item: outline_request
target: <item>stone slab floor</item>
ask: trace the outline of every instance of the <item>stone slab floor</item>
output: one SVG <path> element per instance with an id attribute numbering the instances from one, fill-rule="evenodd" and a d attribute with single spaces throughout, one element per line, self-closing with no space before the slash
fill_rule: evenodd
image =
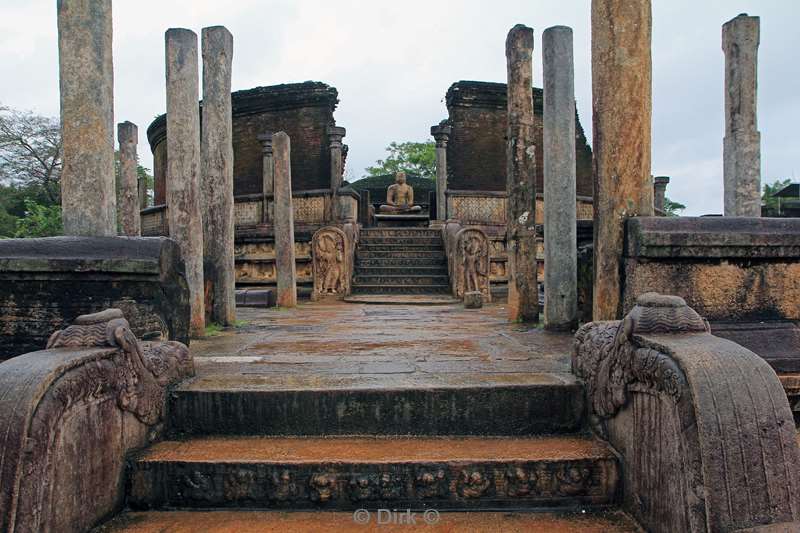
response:
<path id="1" fill-rule="evenodd" d="M 509 323 L 504 304 L 490 304 L 479 310 L 467 310 L 460 304 L 420 306 L 406 305 L 374 305 L 339 302 L 306 302 L 293 309 L 238 308 L 237 315 L 244 325 L 190 343 L 197 369 L 197 378 L 182 388 L 186 390 L 255 389 L 278 390 L 284 389 L 399 388 L 410 387 L 573 383 L 574 379 L 569 371 L 572 334 L 547 332 L 534 326 Z"/>

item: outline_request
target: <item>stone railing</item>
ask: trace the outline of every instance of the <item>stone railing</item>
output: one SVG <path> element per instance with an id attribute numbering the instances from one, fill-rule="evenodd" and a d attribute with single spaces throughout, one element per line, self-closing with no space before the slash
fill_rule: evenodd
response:
<path id="1" fill-rule="evenodd" d="M 357 246 L 359 226 L 356 222 L 345 223 L 342 227 L 326 226 L 316 231 L 312 237 L 311 246 L 313 286 L 311 300 L 320 300 L 326 298 L 333 298 L 340 299 L 350 294 L 355 262 L 355 250 Z"/>
<path id="2" fill-rule="evenodd" d="M 709 334 L 709 324 L 679 297 L 647 293 L 640 296 L 624 320 L 586 324 L 577 331 L 572 364 L 574 373 L 584 381 L 592 426 L 620 454 L 624 476 L 624 507 L 650 532 L 731 532 L 771 524 L 783 524 L 776 531 L 800 531 L 800 484 L 796 480 L 800 460 L 792 414 L 778 378 L 768 364 L 752 352 L 733 342 Z"/>
<path id="3" fill-rule="evenodd" d="M 0 240 L 0 360 L 42 348 L 54 328 L 65 326 L 78 315 L 95 312 L 111 307 L 122 309 L 130 321 L 134 334 L 144 338 L 163 338 L 188 343 L 188 292 L 181 255 L 176 243 L 166 238 L 90 237 L 51 237 L 36 239 L 16 239 Z"/>
<path id="4" fill-rule="evenodd" d="M 462 300 L 467 292 L 480 292 L 484 301 L 491 301 L 490 276 L 490 263 L 491 243 L 485 232 L 478 227 L 463 227 L 458 221 L 448 220 L 441 229 L 448 263 L 448 272 L 453 296 Z"/>
<path id="5" fill-rule="evenodd" d="M 192 358 L 185 345 L 175 342 L 138 342 L 120 310 L 110 309 L 103 312 L 78 317 L 73 325 L 52 335 L 45 350 L 25 354 L 0 364 L 0 493 L 0 532 L 82 532 L 90 529 L 103 519 L 120 510 L 124 503 L 126 453 L 142 447 L 159 437 L 168 385 L 194 374 Z"/>
<path id="6" fill-rule="evenodd" d="M 507 214 L 506 202 L 507 194 L 502 191 L 481 191 L 447 190 L 446 194 L 447 198 L 447 219 L 459 220 L 462 224 L 477 225 L 505 225 Z M 577 220 L 593 220 L 593 201 L 591 197 L 576 196 Z M 544 205 L 543 196 L 540 192 L 536 198 L 536 224 L 542 224 L 544 219 Z"/>

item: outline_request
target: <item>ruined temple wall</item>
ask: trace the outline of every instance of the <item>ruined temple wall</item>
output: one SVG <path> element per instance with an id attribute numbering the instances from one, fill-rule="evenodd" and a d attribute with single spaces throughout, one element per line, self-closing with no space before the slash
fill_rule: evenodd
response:
<path id="1" fill-rule="evenodd" d="M 263 133 L 285 131 L 292 141 L 291 165 L 292 169 L 292 190 L 296 192 L 330 188 L 330 155 L 326 129 L 334 120 L 333 114 L 339 98 L 336 89 L 318 81 L 256 88 L 232 93 L 234 165 L 234 195 L 260 194 L 262 190 L 262 147 L 256 136 Z M 161 115 L 152 122 L 147 132 L 154 159 L 155 205 L 163 205 L 165 201 L 165 182 L 167 159 L 165 115 Z"/>
<path id="2" fill-rule="evenodd" d="M 447 148 L 448 176 L 448 190 L 506 191 L 506 147 L 507 105 L 506 84 L 499 83 L 461 81 L 450 86 L 446 97 L 449 119 L 452 130 Z M 577 196 L 592 197 L 592 153 L 576 113 L 576 156 Z M 536 139 L 536 170 L 537 192 L 543 192 L 543 94 L 541 89 L 534 88 L 534 135 Z"/>

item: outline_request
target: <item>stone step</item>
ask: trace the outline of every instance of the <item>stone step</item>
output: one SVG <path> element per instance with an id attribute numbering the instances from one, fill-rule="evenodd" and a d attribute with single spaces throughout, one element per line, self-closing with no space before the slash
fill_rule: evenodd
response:
<path id="1" fill-rule="evenodd" d="M 441 230 L 425 228 L 367 228 L 360 231 L 361 238 L 372 237 L 389 237 L 398 238 L 421 237 L 441 237 Z"/>
<path id="2" fill-rule="evenodd" d="M 368 245 L 386 244 L 393 245 L 421 245 L 428 244 L 443 247 L 443 242 L 440 236 L 426 237 L 428 236 L 402 237 L 390 237 L 368 236 L 361 235 L 359 246 Z"/>
<path id="3" fill-rule="evenodd" d="M 444 249 L 441 244 L 419 243 L 421 244 L 407 243 L 383 243 L 377 244 L 365 243 L 361 242 L 358 247 L 359 251 L 363 250 L 368 251 L 401 251 L 405 252 L 424 251 L 436 251 L 440 253 L 444 253 Z"/>
<path id="4" fill-rule="evenodd" d="M 292 512 L 229 510 L 205 511 L 168 511 L 126 512 L 97 529 L 95 533 L 185 533 L 201 531 L 207 533 L 315 533 L 331 531 L 342 533 L 363 533 L 369 531 L 384 531 L 388 533 L 413 532 L 419 529 L 429 533 L 473 532 L 478 533 L 526 532 L 537 533 L 635 533 L 642 531 L 629 516 L 617 509 L 599 510 L 579 510 L 556 512 L 443 512 L 433 511 L 410 514 L 403 509 L 392 513 L 393 507 L 384 511 L 370 510 L 366 513 L 320 511 Z"/>
<path id="5" fill-rule="evenodd" d="M 360 284 L 354 283 L 352 286 L 352 294 L 446 294 L 451 292 L 450 286 L 445 284 L 429 285 L 403 285 L 367 284 Z"/>
<path id="6" fill-rule="evenodd" d="M 170 434 L 176 437 L 212 435 L 488 435 L 523 436 L 577 432 L 583 423 L 584 399 L 582 385 L 570 374 L 529 373 L 487 374 L 473 372 L 451 373 L 432 373 L 403 379 L 381 367 L 373 370 L 367 363 L 354 379 L 336 374 L 299 376 L 287 381 L 279 375 L 246 374 L 242 372 L 215 374 L 207 378 L 197 377 L 175 389 L 169 397 Z"/>
<path id="7" fill-rule="evenodd" d="M 385 276 L 389 275 L 400 276 L 411 274 L 422 276 L 429 276 L 436 275 L 448 277 L 447 267 L 443 265 L 426 266 L 416 265 L 410 268 L 405 266 L 386 266 L 382 265 L 376 266 L 363 266 L 357 263 L 356 268 L 356 276 Z"/>
<path id="8" fill-rule="evenodd" d="M 367 285 L 404 286 L 441 286 L 448 287 L 448 274 L 442 274 L 431 275 L 417 274 L 385 275 L 373 275 L 363 274 L 359 272 L 354 278 L 354 285 L 362 286 Z"/>
<path id="9" fill-rule="evenodd" d="M 356 256 L 357 260 L 366 259 L 391 258 L 392 259 L 433 259 L 445 262 L 446 258 L 443 250 L 434 250 L 428 249 L 418 250 L 388 249 L 377 250 L 373 249 L 359 248 L 356 252 Z"/>
<path id="10" fill-rule="evenodd" d="M 415 269 L 420 268 L 441 268 L 447 272 L 447 260 L 442 256 L 438 257 L 417 258 L 399 257 L 386 257 L 356 258 L 356 269 L 365 268 L 396 268 L 407 269 L 411 268 Z"/>
<path id="11" fill-rule="evenodd" d="M 241 508 L 299 509 L 320 508 L 340 510 L 392 508 L 415 509 L 527 509 L 564 506 L 606 505 L 614 502 L 620 475 L 616 458 L 605 444 L 592 437 L 571 435 L 534 438 L 461 437 L 457 438 L 392 437 L 346 437 L 324 438 L 281 437 L 212 437 L 157 443 L 137 456 L 131 465 L 128 504 L 135 509 L 236 507 Z"/>

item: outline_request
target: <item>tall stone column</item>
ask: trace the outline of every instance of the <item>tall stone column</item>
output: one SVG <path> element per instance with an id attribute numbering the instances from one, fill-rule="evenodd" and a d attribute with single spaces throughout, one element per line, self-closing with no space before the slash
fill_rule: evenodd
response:
<path id="1" fill-rule="evenodd" d="M 343 176 L 343 166 L 342 151 L 343 147 L 342 140 L 346 133 L 345 127 L 329 126 L 326 131 L 328 136 L 330 152 L 331 188 L 331 208 L 330 219 L 335 221 L 341 218 L 341 208 L 339 204 L 338 191 L 342 184 Z"/>
<path id="2" fill-rule="evenodd" d="M 213 26 L 202 29 L 203 83 L 203 99 L 201 152 L 204 264 L 204 280 L 210 287 L 212 321 L 225 326 L 233 325 L 236 318 L 235 301 L 233 163 L 231 88 L 231 71 L 233 51 L 233 36 L 224 26 Z"/>
<path id="3" fill-rule="evenodd" d="M 666 196 L 666 188 L 671 179 L 667 176 L 655 176 L 653 179 L 654 201 L 654 209 L 658 212 L 664 212 Z"/>
<path id="4" fill-rule="evenodd" d="M 510 31 L 506 39 L 508 120 L 507 131 L 507 245 L 510 277 L 508 301 L 509 319 L 513 321 L 538 321 L 539 313 L 535 229 L 535 141 L 533 130 L 532 57 L 533 47 L 533 29 L 522 25 L 516 25 Z"/>
<path id="5" fill-rule="evenodd" d="M 442 222 L 447 219 L 446 209 L 447 169 L 447 144 L 452 130 L 451 126 L 441 122 L 439 125 L 432 126 L 430 131 L 435 140 L 436 146 L 436 218 Z"/>
<path id="6" fill-rule="evenodd" d="M 295 262 L 294 235 L 290 156 L 290 138 L 285 132 L 279 132 L 273 135 L 274 165 L 274 219 L 273 223 L 275 244 L 275 260 L 277 279 L 277 305 L 281 307 L 295 307 L 297 300 Z"/>
<path id="7" fill-rule="evenodd" d="M 137 153 L 138 129 L 134 123 L 127 121 L 117 125 L 117 134 L 119 146 L 119 181 L 117 185 L 118 201 L 117 210 L 122 234 L 126 236 L 140 236 L 141 232 L 139 188 L 137 169 L 138 163 Z"/>
<path id="8" fill-rule="evenodd" d="M 148 207 L 148 187 L 147 180 L 143 177 L 138 179 L 138 185 L 139 205 L 140 209 L 144 209 Z"/>
<path id="9" fill-rule="evenodd" d="M 651 0 L 592 0 L 591 28 L 592 32 L 593 149 L 594 155 L 594 265 L 593 320 L 609 320 L 621 317 L 622 311 L 620 280 L 625 219 L 634 216 L 649 216 L 653 214 L 653 191 L 651 179 Z"/>
<path id="10" fill-rule="evenodd" d="M 272 198 L 274 189 L 273 183 L 274 177 L 273 151 L 272 142 L 272 133 L 268 132 L 263 134 L 259 134 L 257 138 L 262 145 L 262 223 L 267 224 L 270 220 L 270 202 Z"/>
<path id="11" fill-rule="evenodd" d="M 167 146 L 168 158 L 166 178 L 166 196 L 170 237 L 178 243 L 183 258 L 190 295 L 190 335 L 198 337 L 204 335 L 205 323 L 203 259 L 203 224 L 201 216 L 200 187 L 200 133 L 197 35 L 188 29 L 172 28 L 165 33 L 166 56 Z"/>
<path id="12" fill-rule="evenodd" d="M 543 118 L 544 208 L 544 265 L 545 277 L 544 324 L 547 329 L 569 329 L 577 325 L 577 258 L 576 191 L 575 114 L 573 51 L 573 39 L 571 27 L 555 26 L 543 31 L 543 64 L 544 86 Z"/>
<path id="13" fill-rule="evenodd" d="M 57 5 L 61 118 L 61 132 L 63 152 L 61 180 L 62 204 L 62 217 L 65 234 L 75 236 L 112 236 L 117 234 L 114 152 L 112 32 L 112 0 L 58 0 Z"/>
<path id="14" fill-rule="evenodd" d="M 760 39 L 760 18 L 741 14 L 722 25 L 722 47 L 725 54 L 725 134 L 723 146 L 724 170 L 724 216 L 761 217 L 761 181 L 760 134 L 757 128 L 757 56 Z"/>

